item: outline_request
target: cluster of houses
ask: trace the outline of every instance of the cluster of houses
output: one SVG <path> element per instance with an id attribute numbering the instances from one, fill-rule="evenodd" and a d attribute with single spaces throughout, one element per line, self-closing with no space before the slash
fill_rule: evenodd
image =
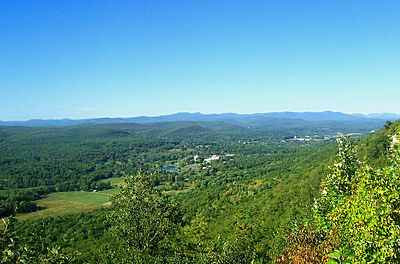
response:
<path id="1" fill-rule="evenodd" d="M 207 163 L 211 163 L 211 162 L 220 160 L 221 156 L 222 155 L 218 155 L 214 154 L 209 157 L 204 159 L 204 162 Z M 200 162 L 200 158 L 199 155 L 194 155 L 193 159 L 195 163 Z M 229 153 L 224 155 L 226 156 L 224 157 L 233 157 L 236 155 L 234 154 Z"/>
<path id="2" fill-rule="evenodd" d="M 311 136 L 308 135 L 299 137 L 298 136 L 294 136 L 294 137 L 287 140 L 292 141 L 298 141 L 302 142 L 317 141 L 323 141 L 321 140 L 327 141 L 345 136 L 352 137 L 356 136 L 360 136 L 363 134 L 359 133 L 349 133 L 345 134 L 337 132 L 339 133 L 332 135 L 327 135 L 321 136 L 317 135 Z"/>

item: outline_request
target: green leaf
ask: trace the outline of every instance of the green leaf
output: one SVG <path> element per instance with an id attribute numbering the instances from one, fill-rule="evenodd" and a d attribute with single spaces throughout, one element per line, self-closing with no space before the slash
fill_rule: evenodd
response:
<path id="1" fill-rule="evenodd" d="M 340 253 L 337 251 L 333 251 L 335 252 L 330 253 L 328 256 L 335 259 L 339 260 L 340 258 Z"/>

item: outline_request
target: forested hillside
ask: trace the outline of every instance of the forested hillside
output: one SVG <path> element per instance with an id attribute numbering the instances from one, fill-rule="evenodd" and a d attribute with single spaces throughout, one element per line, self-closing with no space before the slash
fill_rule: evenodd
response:
<path id="1" fill-rule="evenodd" d="M 357 123 L 347 127 L 335 127 L 335 123 L 320 127 L 303 123 L 293 126 L 286 126 L 279 122 L 272 123 L 267 126 L 246 127 L 217 122 L 173 122 L 175 123 L 139 124 L 123 124 L 87 125 L 57 128 L 0 127 L 0 216 L 8 215 L 15 207 L 19 213 L 40 210 L 33 201 L 55 192 L 78 191 L 99 191 L 111 188 L 107 181 L 98 181 L 102 179 L 116 178 L 135 173 L 139 170 L 149 173 L 156 171 L 160 174 L 160 181 L 174 183 L 173 188 L 188 188 L 196 174 L 210 174 L 210 165 L 233 168 L 228 164 L 221 166 L 226 162 L 236 162 L 247 163 L 243 159 L 251 161 L 270 158 L 276 160 L 299 151 L 302 145 L 315 146 L 331 142 L 341 133 L 364 133 L 374 128 L 367 124 Z M 159 169 L 164 165 L 173 165 L 180 168 L 179 177 Z M 212 155 L 220 156 L 221 160 L 206 165 L 206 170 L 198 170 L 202 163 Z M 193 160 L 197 155 L 197 162 Z M 235 170 L 237 174 L 241 170 Z"/>
<path id="2" fill-rule="evenodd" d="M 321 186 L 321 196 L 314 201 L 312 217 L 309 222 L 290 234 L 289 239 L 292 245 L 286 248 L 286 254 L 280 258 L 278 262 L 290 263 L 400 263 L 400 146 L 399 142 L 400 132 L 400 122 L 393 123 L 388 122 L 383 129 L 356 145 L 344 137 L 339 142 L 339 150 L 336 158 Z"/>
<path id="3" fill-rule="evenodd" d="M 398 192 L 399 160 L 396 135 L 400 131 L 398 123 L 387 123 L 384 128 L 367 136 L 365 128 L 341 131 L 304 126 L 295 129 L 269 128 L 249 128 L 216 122 L 180 122 L 142 125 L 132 124 L 90 125 L 62 128 L 0 128 L 1 157 L 0 162 L 1 208 L 4 219 L 0 244 L 3 263 L 271 263 L 322 263 L 328 261 L 332 263 L 396 263 L 399 257 L 399 203 Z M 44 217 L 37 213 L 48 212 L 52 208 L 40 207 L 42 201 L 57 193 L 65 195 L 106 195 L 111 200 L 95 210 L 68 211 Z M 337 151 L 336 139 L 340 142 Z"/>

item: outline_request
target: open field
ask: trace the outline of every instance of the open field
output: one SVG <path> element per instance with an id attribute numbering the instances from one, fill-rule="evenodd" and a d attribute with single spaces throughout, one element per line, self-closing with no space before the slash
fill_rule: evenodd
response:
<path id="1" fill-rule="evenodd" d="M 102 179 L 97 182 L 111 182 L 109 183 L 113 186 L 117 186 L 123 183 L 124 182 L 124 178 L 122 177 L 114 177 L 112 178 Z"/>
<path id="2" fill-rule="evenodd" d="M 101 207 L 109 205 L 109 198 L 111 194 L 107 193 L 97 192 L 97 193 L 77 191 L 71 192 L 65 192 L 51 193 L 48 197 L 41 199 L 37 201 L 37 205 L 41 207 L 45 207 L 46 209 L 30 213 L 22 214 L 17 215 L 17 218 L 21 220 L 44 217 L 64 215 L 65 214 L 77 213 L 90 211 Z"/>
<path id="3" fill-rule="evenodd" d="M 110 205 L 109 198 L 113 195 L 119 192 L 118 186 L 123 182 L 124 178 L 111 178 L 100 180 L 101 181 L 109 181 L 114 188 L 96 192 L 86 192 L 80 191 L 62 192 L 52 193 L 48 195 L 48 197 L 38 200 L 37 205 L 46 209 L 30 213 L 18 214 L 17 218 L 21 220 L 44 217 L 57 216 L 67 214 L 85 212 L 93 210 L 102 207 Z M 9 191 L 5 190 L 3 191 L 7 192 Z"/>
<path id="4" fill-rule="evenodd" d="M 17 214 L 17 219 L 22 220 L 46 217 L 53 217 L 67 214 L 71 214 L 85 212 L 110 205 L 110 197 L 120 192 L 118 186 L 123 183 L 124 179 L 122 178 L 110 178 L 101 180 L 99 181 L 110 181 L 113 188 L 97 192 L 72 191 L 68 192 L 58 192 L 49 194 L 46 198 L 37 200 L 37 205 L 46 209 L 29 213 Z M 180 193 L 184 193 L 190 191 L 192 186 L 188 183 L 185 183 L 185 188 L 182 190 L 166 190 L 165 194 L 172 195 Z M 6 192 L 5 195 L 9 192 L 6 190 L 0 190 Z"/>
<path id="5" fill-rule="evenodd" d="M 100 192 L 97 193 L 104 194 L 111 196 L 117 194 L 119 192 L 119 188 L 118 187 L 114 187 L 114 188 L 104 190 Z"/>

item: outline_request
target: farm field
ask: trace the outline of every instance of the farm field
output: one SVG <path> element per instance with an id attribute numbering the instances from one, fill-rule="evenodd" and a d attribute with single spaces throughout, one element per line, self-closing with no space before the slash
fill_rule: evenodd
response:
<path id="1" fill-rule="evenodd" d="M 116 188 L 107 190 L 109 192 L 95 192 L 97 193 L 79 191 L 65 192 L 52 193 L 48 195 L 48 197 L 41 199 L 37 201 L 37 205 L 46 208 L 39 211 L 28 213 L 20 214 L 16 217 L 21 220 L 36 218 L 65 215 L 66 214 L 78 213 L 90 211 L 101 207 L 109 205 L 109 197 L 113 194 L 112 191 L 118 192 Z"/>
<path id="2" fill-rule="evenodd" d="M 29 213 L 25 213 L 17 215 L 17 218 L 21 220 L 45 217 L 51 217 L 76 213 L 87 212 L 101 207 L 110 205 L 110 197 L 118 193 L 118 186 L 123 182 L 123 178 L 111 178 L 100 180 L 101 181 L 110 181 L 113 188 L 97 192 L 72 191 L 68 192 L 58 192 L 49 194 L 46 198 L 41 199 L 36 202 L 39 207 L 44 207 L 45 209 L 38 211 Z"/>
<path id="3" fill-rule="evenodd" d="M 112 178 L 102 179 L 97 182 L 110 182 L 111 185 L 115 187 L 123 183 L 124 179 L 123 177 L 114 177 Z"/>

